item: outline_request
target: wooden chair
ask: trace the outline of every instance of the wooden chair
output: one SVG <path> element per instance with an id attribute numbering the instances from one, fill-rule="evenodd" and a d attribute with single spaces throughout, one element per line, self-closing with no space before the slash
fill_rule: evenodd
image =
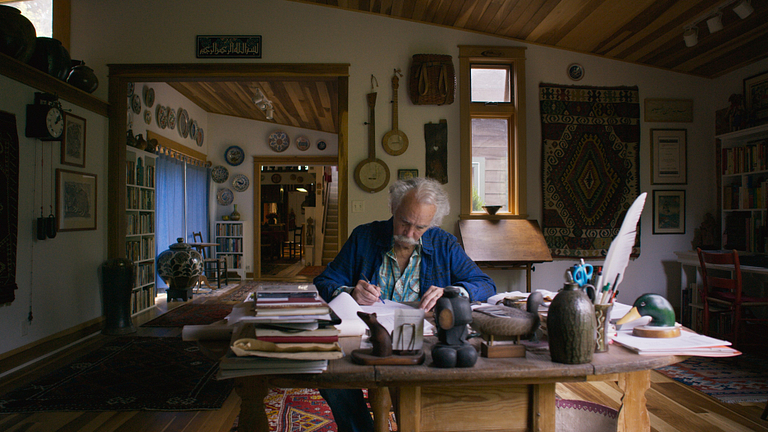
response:
<path id="1" fill-rule="evenodd" d="M 721 332 L 711 332 L 717 335 L 731 341 L 735 347 L 739 347 L 740 338 L 747 324 L 768 323 L 768 319 L 755 317 L 752 308 L 768 307 L 768 298 L 752 297 L 744 294 L 742 288 L 742 276 L 738 252 L 734 250 L 727 252 L 708 252 L 697 248 L 701 269 L 703 284 L 700 290 L 700 296 L 703 303 L 703 333 L 710 335 L 710 316 L 714 313 L 731 317 L 729 321 L 720 324 L 730 324 L 729 328 L 720 328 Z M 728 266 L 729 270 L 722 270 L 729 273 L 728 278 L 723 274 L 712 274 L 718 265 Z M 757 343 L 762 343 L 762 338 L 752 339 Z"/>
<path id="2" fill-rule="evenodd" d="M 198 248 L 203 258 L 203 274 L 207 279 L 213 270 L 216 279 L 218 288 L 221 289 L 221 280 L 224 279 L 227 285 L 229 282 L 228 275 L 228 271 L 226 259 L 224 256 L 218 257 L 214 256 L 210 258 L 207 256 L 206 247 Z M 202 232 L 193 232 L 193 241 L 199 243 L 203 243 Z"/>
<path id="3" fill-rule="evenodd" d="M 302 225 L 291 230 L 292 237 L 288 237 L 290 238 L 284 242 L 283 246 L 289 248 L 289 253 L 291 258 L 293 258 L 295 252 L 298 252 L 298 257 L 301 258 L 303 254 L 302 248 L 304 231 L 304 223 Z"/>

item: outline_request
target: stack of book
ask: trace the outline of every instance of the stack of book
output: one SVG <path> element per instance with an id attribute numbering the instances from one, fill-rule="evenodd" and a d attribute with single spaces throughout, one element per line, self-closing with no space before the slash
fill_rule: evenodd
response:
<path id="1" fill-rule="evenodd" d="M 228 317 L 230 324 L 237 324 L 231 338 L 230 351 L 220 363 L 219 379 L 230 378 L 239 376 L 280 373 L 319 373 L 326 369 L 329 360 L 341 358 L 344 354 L 338 341 L 340 331 L 334 326 L 341 321 L 328 305 L 318 294 L 314 285 L 283 284 L 259 287 L 252 299 L 233 309 L 233 314 Z"/>

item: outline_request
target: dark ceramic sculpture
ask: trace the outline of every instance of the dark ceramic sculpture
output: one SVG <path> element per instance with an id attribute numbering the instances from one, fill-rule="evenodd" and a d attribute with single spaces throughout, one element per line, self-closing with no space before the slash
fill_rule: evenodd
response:
<path id="1" fill-rule="evenodd" d="M 88 93 L 93 93 L 98 88 L 99 82 L 94 72 L 90 67 L 86 66 L 84 61 L 78 60 L 72 60 L 71 62 L 72 66 L 66 80 L 70 84 Z"/>
<path id="2" fill-rule="evenodd" d="M 159 254 L 157 258 L 157 271 L 162 280 L 170 287 L 167 291 L 169 300 L 173 298 L 180 298 L 186 301 L 202 273 L 202 257 L 199 252 L 191 248 L 189 244 L 185 243 L 183 238 L 178 238 L 176 244 L 170 245 L 169 249 Z"/>
<path id="3" fill-rule="evenodd" d="M 68 51 L 64 48 L 59 40 L 46 37 L 37 37 L 34 51 L 29 61 L 30 65 L 42 71 L 63 81 L 65 81 L 71 68 L 71 59 Z"/>
<path id="4" fill-rule="evenodd" d="M 35 48 L 36 36 L 36 32 L 33 24 L 25 17 L 20 13 L 19 9 L 10 6 L 0 5 L 0 52 L 27 64 Z"/>
<path id="5" fill-rule="evenodd" d="M 596 328 L 594 307 L 587 295 L 576 283 L 566 283 L 553 300 L 550 306 L 547 317 L 547 330 L 551 357 L 552 361 L 567 364 L 581 364 L 591 362 L 596 343 Z"/>
<path id="6" fill-rule="evenodd" d="M 444 289 L 444 294 L 437 302 L 434 309 L 434 313 L 437 330 L 438 343 L 432 349 L 432 357 L 434 365 L 439 368 L 470 367 L 476 363 L 478 355 L 474 347 L 467 341 L 468 331 L 467 325 L 472 322 L 472 311 L 468 299 L 460 296 L 458 287 L 449 286 Z"/>

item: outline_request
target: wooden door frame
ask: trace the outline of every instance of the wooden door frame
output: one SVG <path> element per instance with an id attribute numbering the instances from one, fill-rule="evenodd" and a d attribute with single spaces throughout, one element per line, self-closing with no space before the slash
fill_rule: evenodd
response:
<path id="1" fill-rule="evenodd" d="M 126 174 L 127 86 L 129 82 L 214 81 L 240 81 L 268 76 L 277 77 L 336 78 L 338 85 L 338 155 L 329 157 L 327 165 L 337 165 L 339 178 L 338 189 L 339 223 L 338 244 L 342 245 L 347 240 L 348 180 L 348 108 L 349 64 L 283 64 L 209 63 L 205 64 L 109 64 L 109 79 L 108 98 L 109 102 L 108 179 L 108 258 L 125 257 L 126 229 Z M 260 184 L 260 177 L 254 177 L 255 183 Z"/>

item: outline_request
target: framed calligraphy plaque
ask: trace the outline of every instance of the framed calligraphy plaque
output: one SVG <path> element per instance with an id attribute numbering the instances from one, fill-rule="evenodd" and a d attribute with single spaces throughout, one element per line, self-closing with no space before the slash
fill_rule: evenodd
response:
<path id="1" fill-rule="evenodd" d="M 645 105 L 644 122 L 693 122 L 693 100 L 689 99 L 654 99 L 646 98 Z"/>
<path id="2" fill-rule="evenodd" d="M 652 184 L 687 184 L 687 129 L 651 129 L 651 146 Z"/>
<path id="3" fill-rule="evenodd" d="M 234 35 L 229 36 L 221 35 L 198 35 L 196 43 L 196 58 L 262 58 L 262 39 L 260 35 L 242 35 L 238 36 Z"/>

